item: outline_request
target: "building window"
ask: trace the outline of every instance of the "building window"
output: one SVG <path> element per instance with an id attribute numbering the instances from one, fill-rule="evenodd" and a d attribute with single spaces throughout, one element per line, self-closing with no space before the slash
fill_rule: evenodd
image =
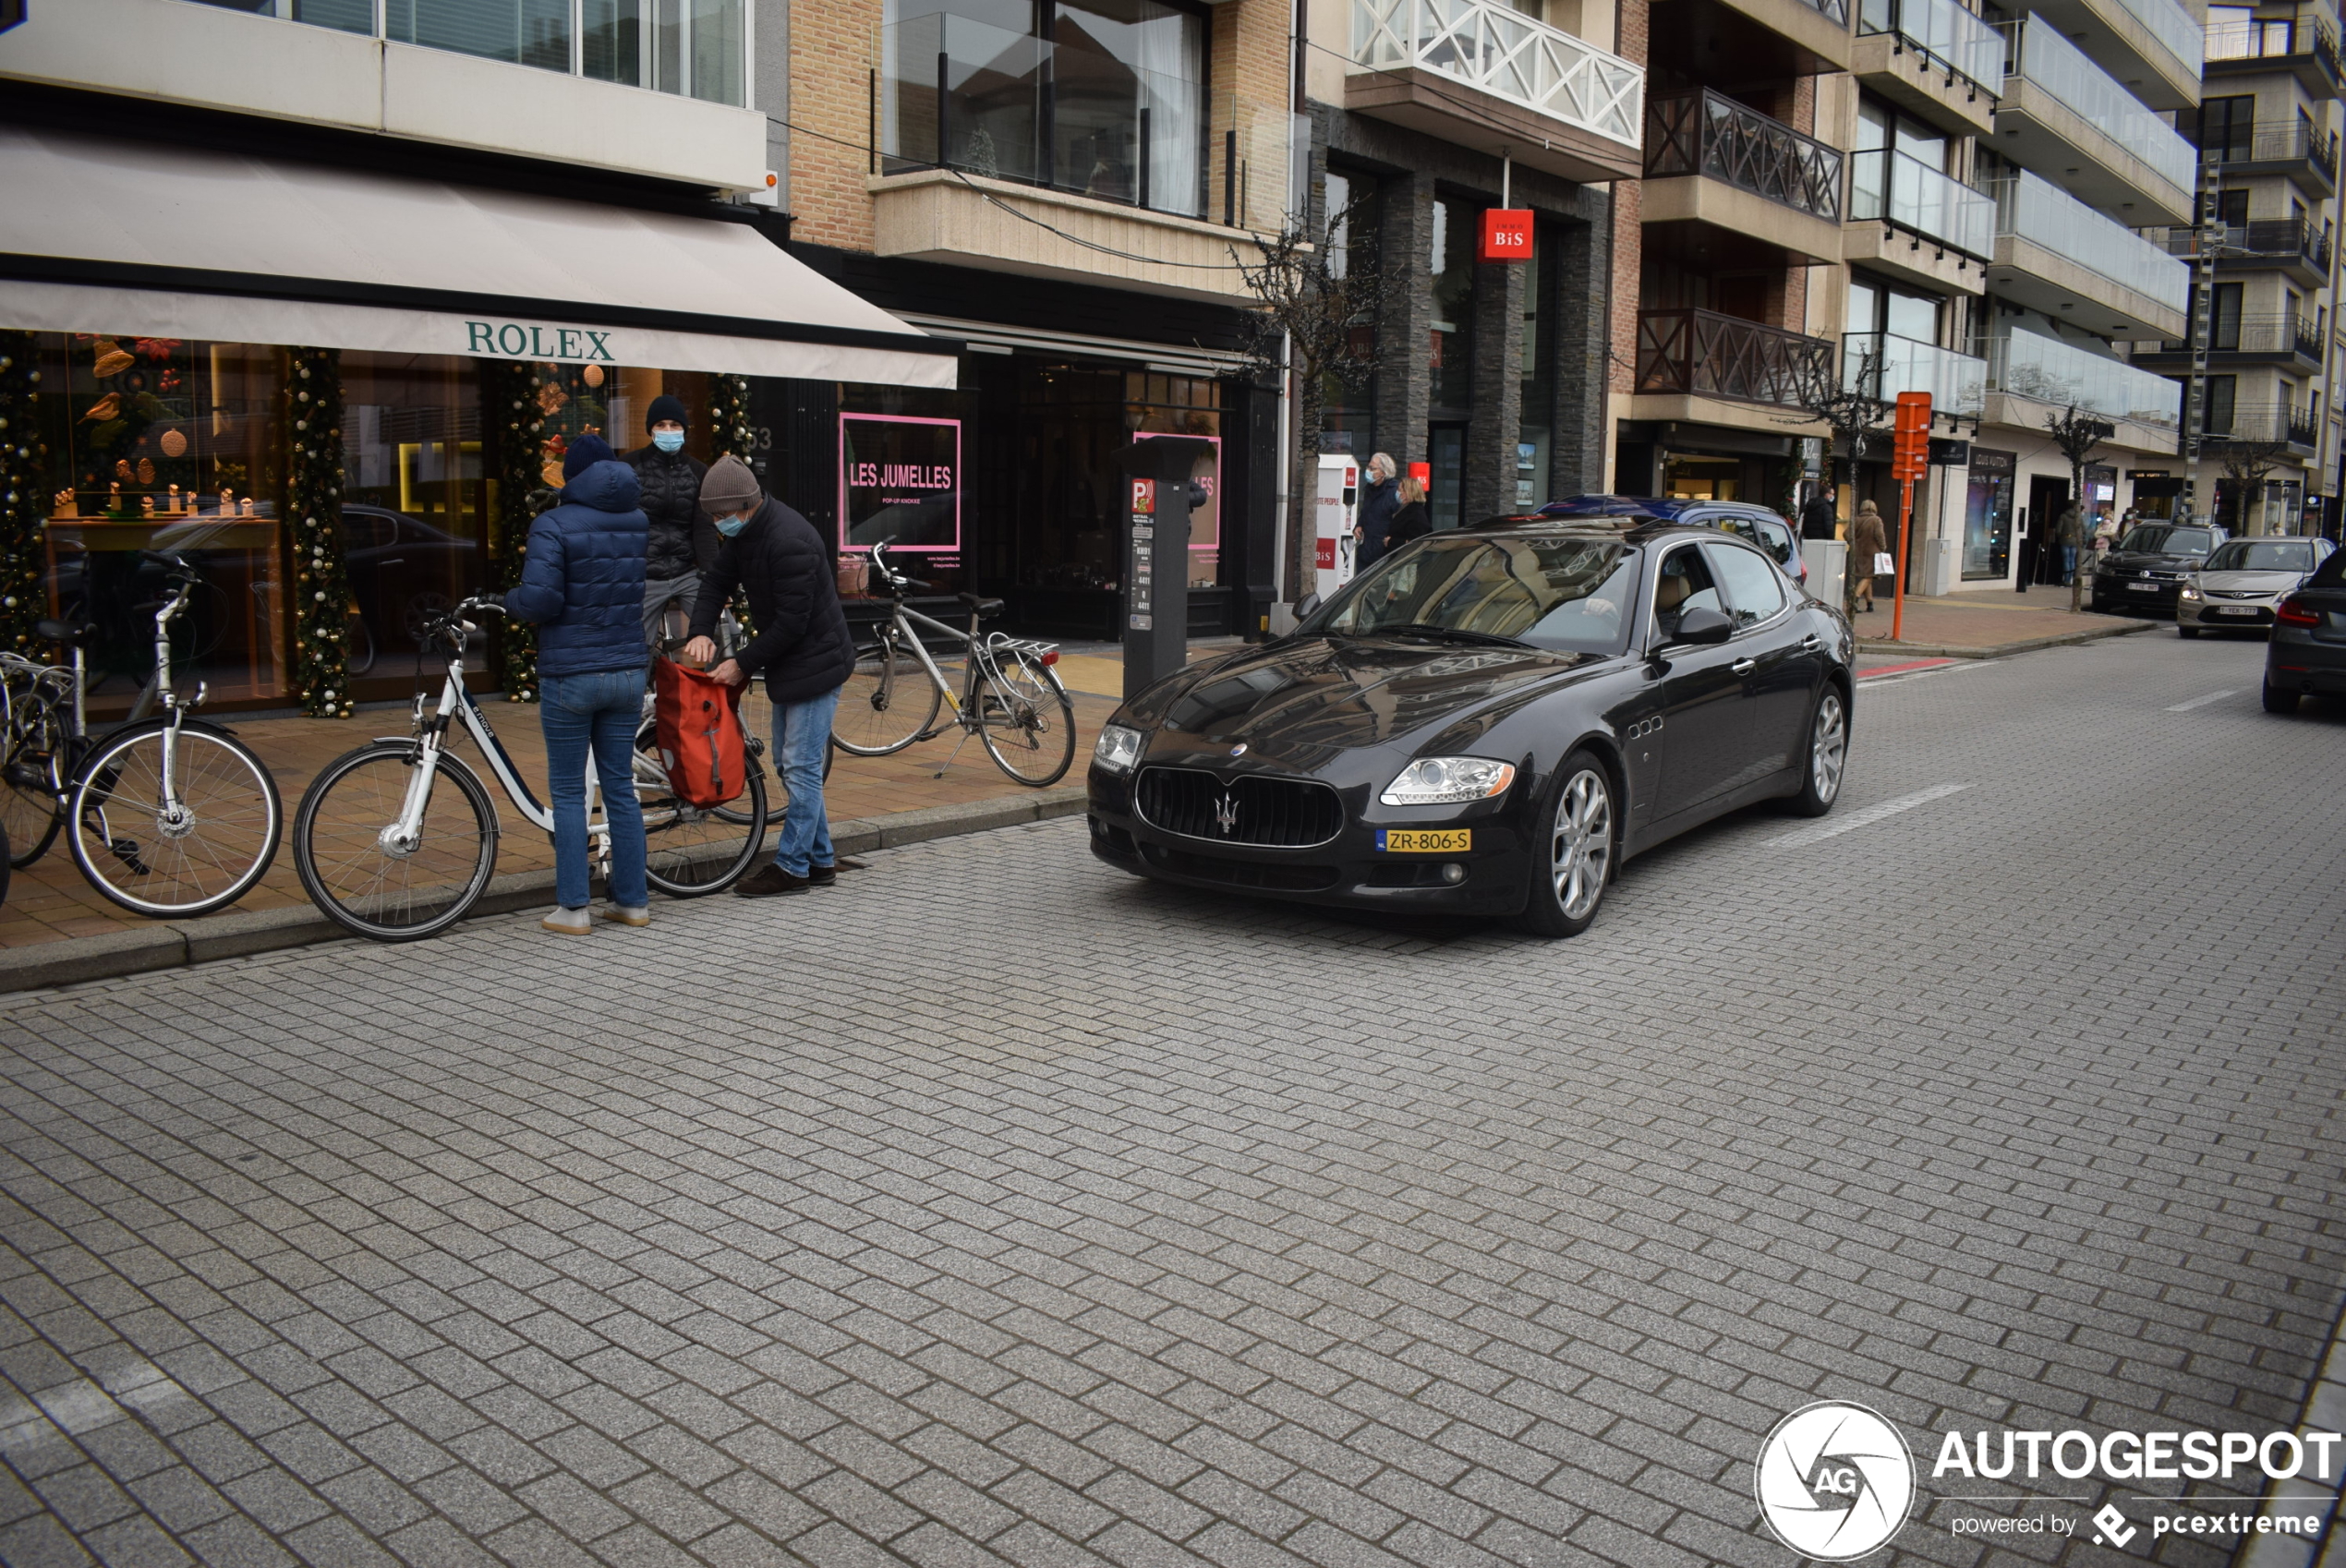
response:
<path id="1" fill-rule="evenodd" d="M 1324 178 L 1331 272 L 1339 280 L 1358 270 L 1374 271 L 1380 263 L 1377 241 L 1382 218 L 1377 182 L 1372 176 L 1329 169 Z M 1375 447 L 1373 415 L 1375 386 L 1373 373 L 1356 386 L 1332 371 L 1325 376 L 1323 388 L 1321 451 L 1355 452 L 1364 459 Z M 1373 321 L 1354 323 L 1348 334 L 1348 354 L 1356 363 L 1373 367 L 1377 359 L 1378 333 Z"/>
<path id="2" fill-rule="evenodd" d="M 2213 97 L 2204 100 L 2200 109 L 2200 145 L 2205 151 L 2224 162 L 2243 161 L 2250 157 L 2254 136 L 2255 101 L 2253 94 L 2229 97 Z"/>
<path id="3" fill-rule="evenodd" d="M 1475 247 L 1481 207 L 1457 199 L 1437 198 L 1433 204 L 1428 269 L 1432 277 L 1433 317 L 1430 348 L 1432 375 L 1431 404 L 1436 411 L 1465 417 L 1473 404 L 1471 352 L 1474 297 Z"/>
<path id="4" fill-rule="evenodd" d="M 2241 345 L 2241 327 L 2245 284 L 2239 283 L 2216 284 L 2213 293 L 2209 348 L 2219 351 L 2237 351 Z"/>

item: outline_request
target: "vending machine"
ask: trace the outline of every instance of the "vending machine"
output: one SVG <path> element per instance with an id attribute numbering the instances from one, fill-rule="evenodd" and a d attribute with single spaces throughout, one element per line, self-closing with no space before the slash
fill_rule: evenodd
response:
<path id="1" fill-rule="evenodd" d="M 1314 519 L 1316 575 L 1313 586 L 1324 600 L 1352 578 L 1357 543 L 1353 532 L 1356 524 L 1360 494 L 1360 465 L 1351 455 L 1339 453 L 1320 455 Z"/>

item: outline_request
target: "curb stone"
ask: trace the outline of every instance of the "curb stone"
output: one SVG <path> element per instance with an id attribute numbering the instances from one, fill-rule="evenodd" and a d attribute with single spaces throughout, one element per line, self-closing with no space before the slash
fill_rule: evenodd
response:
<path id="1" fill-rule="evenodd" d="M 2318 1554 L 2325 1562 L 2338 1558 L 2338 1551 L 2323 1550 L 2337 1519 L 2341 1483 L 2346 1483 L 2346 1456 L 2333 1451 L 2332 1464 L 2336 1473 L 2328 1480 L 2301 1476 L 2271 1485 L 2259 1516 L 2319 1514 L 2323 1528 L 2304 1536 L 2256 1535 L 2246 1537 L 2234 1560 L 2234 1568 L 2311 1568 Z M 2301 1437 L 2305 1431 L 2346 1432 L 2346 1311 L 2333 1327 L 2324 1358 L 2308 1390 L 2294 1429 Z"/>
<path id="2" fill-rule="evenodd" d="M 228 911 L 211 916 L 0 950 L 0 994 L 36 990 L 352 938 L 345 930 L 308 904 L 271 910 Z M 1075 783 L 1013 797 L 925 808 L 838 823 L 831 829 L 837 853 L 852 854 L 1080 814 L 1084 808 L 1085 786 Z M 466 918 L 508 913 L 544 903 L 555 883 L 552 870 L 543 869 L 496 875 Z"/>
<path id="3" fill-rule="evenodd" d="M 2146 621 L 1984 646 L 1921 644 L 1859 638 L 1856 645 L 1860 652 L 1914 654 L 1918 656 L 1974 659 L 1990 659 L 2057 646 L 2073 645 L 2154 630 L 2161 623 Z"/>

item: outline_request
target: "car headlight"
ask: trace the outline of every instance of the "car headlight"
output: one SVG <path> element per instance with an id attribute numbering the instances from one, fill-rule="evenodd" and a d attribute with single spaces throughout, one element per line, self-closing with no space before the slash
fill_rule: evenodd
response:
<path id="1" fill-rule="evenodd" d="M 1118 723 L 1103 726 L 1095 743 L 1093 763 L 1104 771 L 1118 774 L 1131 771 L 1143 750 L 1143 735 L 1137 730 Z"/>
<path id="2" fill-rule="evenodd" d="M 2189 583 L 2185 583 L 2181 589 L 2180 596 L 2182 599 L 2196 601 L 2202 597 L 2199 590 Z"/>
<path id="3" fill-rule="evenodd" d="M 1511 764 L 1481 758 L 1462 756 L 1424 758 L 1410 763 L 1380 795 L 1381 803 L 1394 806 L 1457 803 L 1486 799 L 1502 793 L 1511 785 L 1517 771 Z"/>

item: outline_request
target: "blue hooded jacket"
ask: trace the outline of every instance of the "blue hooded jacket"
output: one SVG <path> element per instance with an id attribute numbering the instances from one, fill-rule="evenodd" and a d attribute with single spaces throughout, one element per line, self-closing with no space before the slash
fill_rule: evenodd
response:
<path id="1" fill-rule="evenodd" d="M 638 505 L 639 485 L 635 469 L 620 460 L 596 461 L 563 488 L 563 502 L 538 517 L 530 528 L 522 579 L 503 598 L 509 617 L 539 623 L 538 668 L 542 678 L 642 669 L 648 663 L 641 621 L 649 521 Z"/>

